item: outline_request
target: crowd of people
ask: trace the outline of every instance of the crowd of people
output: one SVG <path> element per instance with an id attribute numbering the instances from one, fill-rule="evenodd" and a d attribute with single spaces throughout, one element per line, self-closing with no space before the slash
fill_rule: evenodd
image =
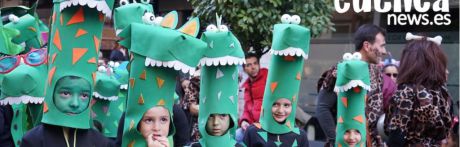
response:
<path id="1" fill-rule="evenodd" d="M 9 41 L 16 36 L 3 23 L 15 25 L 17 21 L 8 13 L 12 19 L 2 22 L 0 43 L 1 50 L 4 57 L 0 58 L 1 87 L 0 108 L 0 146 L 75 146 L 141 146 L 158 147 L 181 146 L 248 146 L 252 147 L 265 146 L 310 146 L 306 131 L 297 124 L 302 118 L 297 117 L 300 84 L 303 65 L 308 56 L 310 48 L 310 30 L 300 25 L 300 16 L 281 15 L 281 23 L 274 26 L 274 38 L 270 52 L 272 56 L 269 69 L 260 67 L 260 55 L 250 49 L 245 54 L 238 40 L 221 21 L 220 16 L 216 16 L 217 24 L 210 24 L 197 40 L 199 20 L 193 17 L 179 29 L 174 29 L 177 24 L 177 12 L 173 11 L 161 18 L 153 15 L 153 8 L 147 3 L 124 4 L 115 11 L 114 18 L 118 35 L 122 38 L 110 55 L 111 62 L 98 61 L 103 21 L 99 21 L 103 15 L 109 15 L 107 11 L 88 7 L 81 3 L 77 6 L 56 1 L 50 27 L 50 41 L 47 48 L 8 52 L 19 48 Z M 327 138 L 325 146 L 450 146 L 458 146 L 458 117 L 454 116 L 453 109 L 458 108 L 446 88 L 448 72 L 447 68 L 448 60 L 441 47 L 441 37 L 407 34 L 406 42 L 399 62 L 386 51 L 386 31 L 381 27 L 371 24 L 363 24 L 354 34 L 355 53 L 344 55 L 343 59 L 322 74 L 317 83 L 317 100 L 316 117 Z M 349 63 L 349 69 L 354 69 L 351 58 L 356 59 L 356 64 L 364 67 L 366 72 L 358 80 L 356 71 L 343 73 L 344 63 Z M 345 83 L 345 89 L 336 90 L 343 77 L 349 78 L 351 84 Z M 340 115 L 353 112 L 364 114 L 359 117 Z M 342 110 L 341 105 L 360 108 L 355 110 Z M 363 98 L 359 104 L 347 98 Z M 241 113 L 237 111 L 239 105 L 243 105 Z M 242 79 L 242 74 L 248 75 L 246 79 Z M 357 121 L 352 125 L 348 120 Z M 190 47 L 195 50 L 183 50 Z M 96 11 L 102 16 L 94 15 Z"/>

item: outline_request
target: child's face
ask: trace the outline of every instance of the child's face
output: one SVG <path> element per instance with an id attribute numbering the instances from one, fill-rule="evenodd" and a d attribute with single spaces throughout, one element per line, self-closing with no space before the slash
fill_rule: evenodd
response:
<path id="1" fill-rule="evenodd" d="M 91 90 L 90 83 L 84 79 L 83 78 L 73 77 L 63 77 L 57 82 L 56 87 L 54 91 L 53 98 L 56 108 L 62 112 L 68 114 L 72 115 L 74 114 L 78 114 L 86 110 L 88 106 L 89 102 L 89 98 L 91 95 Z"/>
<path id="2" fill-rule="evenodd" d="M 153 133 L 153 137 L 155 138 L 162 137 L 167 137 L 169 132 L 170 119 L 170 115 L 168 110 L 165 108 L 161 106 L 156 106 L 151 108 L 145 112 L 140 122 L 139 123 L 138 129 L 144 138 L 146 138 L 151 134 Z"/>
<path id="3" fill-rule="evenodd" d="M 359 143 L 361 140 L 361 135 L 359 131 L 354 129 L 351 129 L 346 131 L 343 137 L 345 142 L 350 146 L 350 147 L 355 145 Z"/>
<path id="4" fill-rule="evenodd" d="M 273 118 L 279 123 L 283 123 L 290 114 L 291 114 L 292 110 L 292 105 L 291 101 L 285 98 L 284 98 L 277 100 L 272 106 L 272 110 L 271 108 Z"/>
<path id="5" fill-rule="evenodd" d="M 206 126 L 206 130 L 209 135 L 214 136 L 221 136 L 225 134 L 229 128 L 230 124 L 230 116 L 227 114 L 211 114 L 208 118 Z"/>

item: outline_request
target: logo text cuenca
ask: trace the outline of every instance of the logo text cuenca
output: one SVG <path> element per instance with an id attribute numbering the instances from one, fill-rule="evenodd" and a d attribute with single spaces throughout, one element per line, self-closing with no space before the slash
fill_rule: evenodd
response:
<path id="1" fill-rule="evenodd" d="M 392 10 L 393 13 L 387 13 L 387 25 L 450 25 L 451 21 L 450 19 L 451 15 L 448 14 L 449 10 L 449 0 L 437 0 L 433 2 L 423 2 L 420 0 L 397 0 L 383 2 L 383 4 L 381 0 L 353 0 L 352 3 L 354 12 L 358 13 L 363 12 L 370 12 L 373 7 L 374 11 L 382 13 L 390 12 Z M 343 13 L 347 12 L 350 8 L 351 3 L 341 0 L 334 0 L 334 4 L 335 10 L 339 13 Z M 412 9 L 416 9 L 414 10 L 420 13 L 417 14 L 406 14 L 403 12 L 411 12 Z M 430 10 L 430 9 L 437 14 L 431 16 L 425 13 Z M 402 1 L 404 1 L 403 5 Z"/>

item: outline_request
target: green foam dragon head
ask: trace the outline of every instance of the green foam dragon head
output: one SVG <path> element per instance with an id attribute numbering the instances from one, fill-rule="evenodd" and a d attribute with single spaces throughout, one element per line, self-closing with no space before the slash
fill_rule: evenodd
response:
<path id="1" fill-rule="evenodd" d="M 306 59 L 308 58 L 309 49 L 310 41 L 310 29 L 304 27 L 300 25 L 301 20 L 299 16 L 295 15 L 291 16 L 287 14 L 283 14 L 281 18 L 282 24 L 275 24 L 273 34 L 272 44 L 270 52 L 275 55 L 290 56 L 301 56 Z"/>
<path id="2" fill-rule="evenodd" d="M 116 67 L 111 67 L 99 66 L 98 69 L 95 87 L 93 94 L 94 97 L 99 99 L 113 101 L 117 100 L 120 89 L 120 83 L 116 78 L 113 72 L 113 68 L 118 68 Z"/>
<path id="3" fill-rule="evenodd" d="M 120 7 L 115 8 L 114 13 L 114 26 L 117 35 L 125 28 L 129 26 L 132 23 L 139 23 L 150 22 L 154 20 L 155 20 L 153 13 L 153 7 L 149 3 L 150 0 L 145 1 L 141 1 L 141 3 L 133 2 L 135 3 L 129 3 L 128 0 L 121 0 L 120 3 Z M 158 21 L 160 21 L 160 19 L 156 19 Z"/>
<path id="4" fill-rule="evenodd" d="M 16 29 L 20 31 L 20 35 L 14 38 L 13 41 L 17 44 L 22 44 L 25 48 L 25 52 L 29 52 L 31 48 L 40 48 L 43 44 L 41 33 L 48 30 L 47 27 L 43 27 L 43 22 L 38 18 L 38 14 L 35 12 L 37 5 L 38 0 L 34 5 L 30 8 L 24 6 L 8 7 L 0 9 L 2 13 L 2 17 L 8 18 L 3 21 L 5 27 L 12 28 Z"/>
<path id="5" fill-rule="evenodd" d="M 370 79 L 369 72 L 368 63 L 361 61 L 361 54 L 357 52 L 353 54 L 347 53 L 344 54 L 342 62 L 338 64 L 337 69 L 337 77 L 336 84 L 334 90 L 337 94 L 337 129 L 337 133 L 336 146 L 342 146 L 365 145 L 366 141 L 366 126 L 365 103 L 365 98 L 367 93 L 370 89 Z M 347 142 L 347 141 L 345 133 L 358 132 L 362 135 L 358 142 Z"/>

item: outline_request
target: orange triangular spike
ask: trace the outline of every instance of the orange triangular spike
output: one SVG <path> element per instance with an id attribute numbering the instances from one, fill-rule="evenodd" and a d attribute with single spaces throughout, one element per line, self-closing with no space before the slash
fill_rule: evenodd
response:
<path id="1" fill-rule="evenodd" d="M 83 9 L 83 7 L 80 7 L 79 11 L 78 9 L 77 11 L 71 18 L 67 23 L 67 25 L 69 25 L 83 22 L 85 21 Z"/>
<path id="2" fill-rule="evenodd" d="M 128 147 L 134 147 L 135 140 L 134 142 L 134 140 L 132 141 L 128 144 Z"/>
<path id="3" fill-rule="evenodd" d="M 144 69 L 139 78 L 143 80 L 146 80 L 146 71 Z"/>
<path id="4" fill-rule="evenodd" d="M 271 83 L 270 87 L 272 94 L 276 88 L 278 83 L 277 82 L 272 82 L 274 83 Z"/>
<path id="5" fill-rule="evenodd" d="M 134 120 L 132 120 L 130 121 L 129 130 L 131 130 L 134 126 Z"/>
<path id="6" fill-rule="evenodd" d="M 77 38 L 83 35 L 87 34 L 87 31 L 83 29 L 78 29 L 75 35 L 75 38 Z"/>
<path id="7" fill-rule="evenodd" d="M 341 100 L 345 108 L 347 108 L 348 104 L 347 102 L 347 98 L 346 97 L 342 97 Z"/>
<path id="8" fill-rule="evenodd" d="M 104 19 L 105 17 L 103 13 L 99 12 L 99 20 L 100 22 L 104 22 Z"/>
<path id="9" fill-rule="evenodd" d="M 162 99 L 160 99 L 158 103 L 157 104 L 157 105 L 162 106 L 166 105 L 165 104 L 165 101 Z"/>
<path id="10" fill-rule="evenodd" d="M 299 71 L 296 76 L 297 81 L 298 80 L 301 80 L 301 73 Z"/>
<path id="11" fill-rule="evenodd" d="M 93 85 L 95 85 L 97 76 L 96 72 L 93 72 L 92 75 Z"/>
<path id="12" fill-rule="evenodd" d="M 164 84 L 164 80 L 159 77 L 155 78 L 157 79 L 157 84 L 159 88 L 163 88 L 162 87 Z"/>
<path id="13" fill-rule="evenodd" d="M 48 107 L 46 102 L 44 102 L 43 105 L 43 111 L 44 113 L 48 112 Z"/>
<path id="14" fill-rule="evenodd" d="M 52 56 L 51 64 L 52 62 L 54 64 L 55 59 L 57 55 L 57 53 L 54 53 Z"/>
<path id="15" fill-rule="evenodd" d="M 172 30 L 174 26 L 173 26 L 175 22 L 176 18 L 175 20 L 175 15 L 168 15 L 164 16 L 164 17 L 160 25 L 164 27 L 172 28 Z"/>
<path id="16" fill-rule="evenodd" d="M 57 13 L 53 12 L 52 19 L 52 23 L 55 23 L 55 20 L 56 14 Z"/>
<path id="17" fill-rule="evenodd" d="M 53 44 L 57 47 L 59 51 L 62 51 L 62 46 L 60 36 L 59 29 L 56 29 L 56 31 L 53 38 Z"/>
<path id="18" fill-rule="evenodd" d="M 297 98 L 296 99 L 296 95 L 294 95 L 292 99 L 293 102 L 295 102 Z"/>
<path id="19" fill-rule="evenodd" d="M 87 49 L 85 48 L 73 48 L 72 60 L 72 64 L 75 64 L 87 51 Z"/>
<path id="20" fill-rule="evenodd" d="M 91 63 L 95 64 L 96 63 L 96 59 L 97 58 L 93 57 L 87 61 L 89 62 L 87 63 Z"/>
<path id="21" fill-rule="evenodd" d="M 51 85 L 51 82 L 53 77 L 56 70 L 56 67 L 53 67 L 53 69 L 52 67 L 50 71 L 49 69 L 48 76 L 48 84 Z"/>
<path id="22" fill-rule="evenodd" d="M 138 104 L 143 105 L 144 103 L 144 99 L 142 93 L 141 93 L 138 99 Z"/>
<path id="23" fill-rule="evenodd" d="M 33 27 L 29 27 L 28 29 L 34 32 L 36 32 L 36 29 Z"/>
<path id="24" fill-rule="evenodd" d="M 338 147 L 342 147 L 343 146 L 339 143 L 338 142 Z"/>
<path id="25" fill-rule="evenodd" d="M 361 91 L 360 87 L 354 87 L 353 90 L 355 93 L 359 93 Z"/>
<path id="26" fill-rule="evenodd" d="M 133 88 L 135 83 L 135 79 L 134 78 L 130 78 L 129 80 L 129 84 L 131 88 Z"/>
<path id="27" fill-rule="evenodd" d="M 340 116 L 338 120 L 338 123 L 343 123 L 343 118 Z"/>
<path id="28" fill-rule="evenodd" d="M 185 25 L 188 25 L 180 29 L 181 32 L 185 34 L 187 34 L 191 36 L 196 36 L 193 34 L 196 34 L 197 25 L 199 25 L 196 21 L 192 21 L 189 23 Z"/>
<path id="29" fill-rule="evenodd" d="M 98 55 L 100 45 L 100 41 L 95 35 L 93 38 L 96 52 Z"/>
<path id="30" fill-rule="evenodd" d="M 253 123 L 254 125 L 255 126 L 260 129 L 261 127 L 260 123 Z"/>
<path id="31" fill-rule="evenodd" d="M 64 16 L 60 15 L 60 24 L 63 25 L 63 17 Z"/>
<path id="32" fill-rule="evenodd" d="M 353 119 L 361 123 L 363 123 L 363 119 L 362 115 L 359 115 L 353 118 Z"/>
<path id="33" fill-rule="evenodd" d="M 284 56 L 284 58 L 282 58 L 286 61 L 290 61 L 289 62 L 295 61 L 295 57 L 293 56 Z"/>
<path id="34" fill-rule="evenodd" d="M 291 122 L 289 120 L 286 122 L 286 126 L 289 128 L 291 128 Z"/>

